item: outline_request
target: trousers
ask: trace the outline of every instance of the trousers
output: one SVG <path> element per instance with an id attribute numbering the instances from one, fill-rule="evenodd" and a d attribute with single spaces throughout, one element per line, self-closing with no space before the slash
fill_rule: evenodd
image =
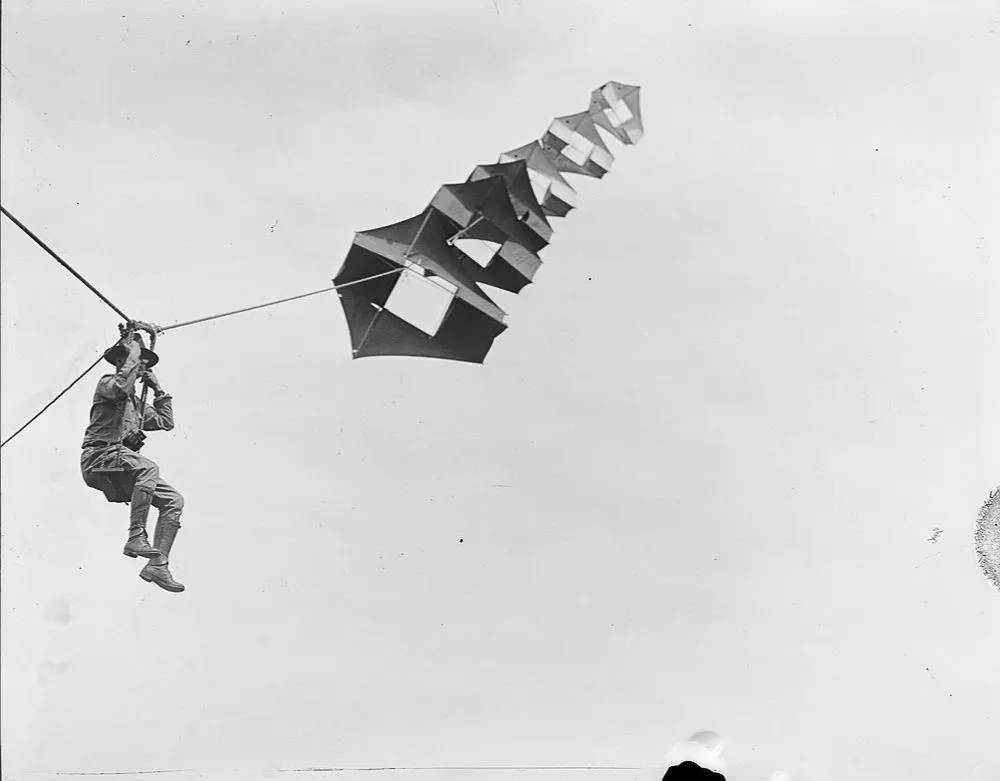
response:
<path id="1" fill-rule="evenodd" d="M 120 464 L 126 471 L 121 475 L 128 484 L 120 486 L 120 498 L 114 499 L 109 495 L 106 475 L 96 474 L 94 470 L 118 464 L 118 447 L 114 445 L 103 447 L 86 447 L 81 454 L 81 471 L 84 482 L 90 487 L 104 492 L 109 501 L 130 501 L 132 493 L 136 488 L 152 495 L 151 505 L 159 511 L 159 522 L 179 527 L 185 500 L 178 491 L 162 479 L 158 465 L 150 459 L 127 448 L 121 448 Z"/>

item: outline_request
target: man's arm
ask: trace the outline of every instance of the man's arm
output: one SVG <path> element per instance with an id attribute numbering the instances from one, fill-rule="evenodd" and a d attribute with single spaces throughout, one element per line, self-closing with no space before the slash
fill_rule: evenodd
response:
<path id="1" fill-rule="evenodd" d="M 143 413 L 143 430 L 164 430 L 168 431 L 174 429 L 174 420 L 171 395 L 163 391 L 152 371 L 147 371 L 143 376 L 144 383 L 154 391 L 155 396 L 152 404 L 147 404 Z"/>
<path id="2" fill-rule="evenodd" d="M 133 339 L 123 342 L 127 352 L 126 357 L 115 375 L 102 378 L 97 384 L 97 394 L 111 401 L 118 401 L 126 397 L 133 392 L 135 383 L 139 375 L 141 348 L 140 343 Z"/>

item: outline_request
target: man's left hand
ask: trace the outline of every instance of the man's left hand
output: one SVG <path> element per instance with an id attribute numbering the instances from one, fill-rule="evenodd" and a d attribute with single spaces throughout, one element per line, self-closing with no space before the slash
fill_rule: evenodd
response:
<path id="1" fill-rule="evenodd" d="M 141 321 L 132 321 L 132 324 L 135 329 L 144 330 L 152 336 L 153 335 L 161 333 L 163 329 L 158 325 Z"/>
<path id="2" fill-rule="evenodd" d="M 151 387 L 158 396 L 163 390 L 154 374 L 151 370 L 146 370 L 142 376 L 142 380 L 146 386 Z"/>

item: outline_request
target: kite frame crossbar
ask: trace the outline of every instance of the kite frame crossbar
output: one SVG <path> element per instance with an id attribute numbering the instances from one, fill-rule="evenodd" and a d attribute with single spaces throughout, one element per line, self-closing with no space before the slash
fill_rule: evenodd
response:
<path id="1" fill-rule="evenodd" d="M 446 240 L 450 246 L 454 246 L 454 243 L 465 235 L 481 221 L 487 218 L 481 212 L 470 224 L 461 229 Z"/>

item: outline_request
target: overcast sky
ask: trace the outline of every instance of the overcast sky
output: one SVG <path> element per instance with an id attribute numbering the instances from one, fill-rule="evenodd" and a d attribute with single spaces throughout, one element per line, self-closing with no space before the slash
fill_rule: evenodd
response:
<path id="1" fill-rule="evenodd" d="M 1000 779 L 1000 759 L 988 747 L 1000 724 L 1000 595 L 978 570 L 972 542 L 976 511 L 1000 481 L 997 348 L 1000 11 L 993 2 L 738 0 L 435 0 L 402 2 L 53 2 L 3 5 L 2 202 L 131 316 L 163 325 L 325 287 L 356 232 L 417 215 L 439 188 L 543 134 L 551 118 L 587 109 L 591 90 L 609 80 L 641 85 L 646 137 L 635 147 L 612 146 L 616 165 L 602 181 L 575 179 L 580 206 L 556 226 L 534 286 L 500 300 L 510 324 L 482 366 L 412 358 L 351 359 L 347 327 L 333 293 L 164 334 L 159 380 L 175 396 L 176 431 L 152 435 L 145 449 L 188 502 L 170 565 L 188 591 L 172 596 L 137 579 L 138 563 L 121 555 L 128 512 L 82 484 L 77 459 L 96 372 L 3 449 L 3 740 L 5 777 L 44 779 L 49 772 L 235 768 L 251 779 L 273 768 L 392 765 L 659 765 L 669 744 L 703 728 L 725 736 L 730 780 L 755 781 L 779 770 L 810 781 Z M 3 218 L 3 437 L 8 436 L 114 340 L 118 317 Z"/>

